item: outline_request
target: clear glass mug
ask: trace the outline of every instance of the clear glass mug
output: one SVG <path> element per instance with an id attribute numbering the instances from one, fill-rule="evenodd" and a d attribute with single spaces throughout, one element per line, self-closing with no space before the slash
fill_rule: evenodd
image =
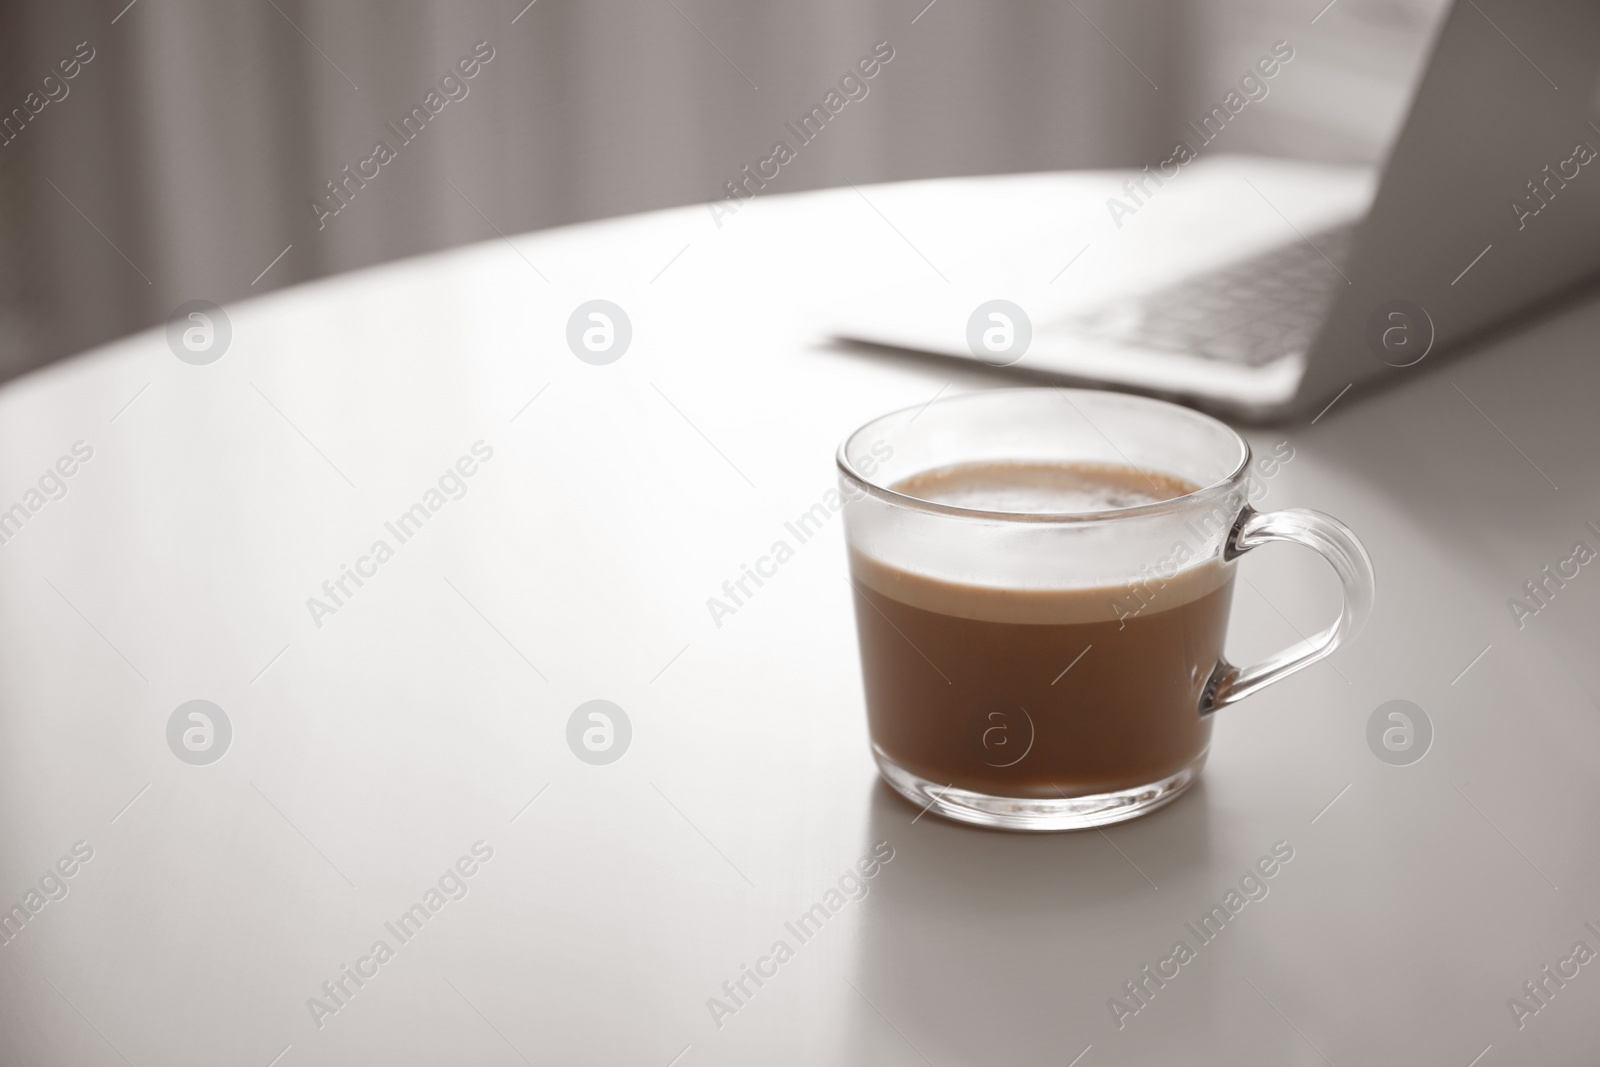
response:
<path id="1" fill-rule="evenodd" d="M 960 821 L 1010 829 L 1065 830 L 1105 825 L 1142 815 L 1178 797 L 1197 777 L 1208 752 L 1212 713 L 1326 657 L 1360 628 L 1371 609 L 1374 583 L 1370 559 L 1349 528 L 1329 516 L 1302 509 L 1257 513 L 1248 502 L 1251 449 L 1236 432 L 1209 416 L 1163 401 L 1110 392 L 1043 388 L 984 391 L 891 413 L 866 424 L 842 442 L 837 457 L 871 740 L 879 769 L 889 784 L 919 806 Z M 1104 512 L 1057 514 L 983 511 L 918 499 L 892 488 L 914 474 L 970 462 L 1102 463 L 1179 478 L 1199 488 L 1177 498 Z M 1254 666 L 1237 668 L 1222 655 L 1237 557 L 1268 541 L 1290 541 L 1316 550 L 1333 566 L 1344 588 L 1343 612 L 1327 629 Z"/>

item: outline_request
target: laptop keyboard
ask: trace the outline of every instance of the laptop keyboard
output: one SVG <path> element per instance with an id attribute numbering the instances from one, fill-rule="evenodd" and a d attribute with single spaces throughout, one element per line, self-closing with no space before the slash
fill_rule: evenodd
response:
<path id="1" fill-rule="evenodd" d="M 1285 357 L 1305 354 L 1337 288 L 1346 282 L 1334 265 L 1346 262 L 1358 224 L 1353 222 L 1309 234 L 1256 256 L 1137 296 L 1114 300 L 1060 322 L 1066 332 L 1133 347 L 1171 351 L 1236 365 L 1263 367 Z"/>

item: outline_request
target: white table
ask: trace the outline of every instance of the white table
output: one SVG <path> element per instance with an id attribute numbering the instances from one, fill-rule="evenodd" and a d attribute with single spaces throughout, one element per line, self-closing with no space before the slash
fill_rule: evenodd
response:
<path id="1" fill-rule="evenodd" d="M 1345 397 L 1318 421 L 1248 431 L 1257 447 L 1288 440 L 1296 456 L 1271 483 L 1267 505 L 1323 508 L 1361 533 L 1380 575 L 1375 621 L 1346 652 L 1221 715 L 1203 783 L 1168 809 L 1102 833 L 1002 835 L 924 818 L 877 783 L 868 753 L 839 523 L 814 538 L 719 629 L 704 604 L 833 484 L 832 451 L 845 432 L 883 410 L 1008 380 L 979 368 L 843 352 L 819 343 L 808 311 L 840 293 L 940 270 L 960 285 L 968 251 L 1045 233 L 1052 243 L 1011 262 L 1056 274 L 1121 176 L 1075 174 L 909 184 L 767 199 L 714 226 L 703 205 L 488 243 L 328 280 L 230 307 L 231 346 L 209 366 L 181 362 L 152 330 L 0 390 L 0 508 L 10 507 L 80 440 L 94 452 L 0 549 L 0 908 L 20 904 L 58 860 L 73 871 L 0 951 L 0 1060 L 21 1064 L 822 1064 L 1589 1064 L 1600 1041 L 1600 963 L 1587 964 L 1519 1029 L 1507 1002 L 1581 940 L 1600 952 L 1600 736 L 1600 568 L 1585 566 L 1519 631 L 1506 602 L 1600 523 L 1593 347 L 1600 304 L 1579 304 L 1379 395 Z M 1272 547 L 1244 561 L 1230 651 L 1245 662 L 1319 626 L 1335 606 L 1333 580 L 1310 554 Z M 580 362 L 563 342 L 572 309 L 600 297 L 627 309 L 632 345 L 609 366 Z M 1392 698 L 1424 708 L 1436 734 L 1424 760 L 1392 767 L 1367 748 L 1367 718 Z M 610 765 L 583 763 L 566 744 L 569 716 L 595 698 L 626 710 L 632 745 Z M 177 757 L 166 736 L 175 708 L 199 698 L 223 708 L 233 734 L 222 759 L 196 766 Z M 1187 931 L 1278 841 L 1294 855 L 1209 945 Z M 894 857 L 804 943 L 787 929 L 881 841 Z M 493 452 L 403 545 L 386 529 L 480 440 Z M 1182 938 L 1196 953 L 1119 1028 L 1107 1003 Z M 394 551 L 315 622 L 306 603 L 382 538 Z M 403 941 L 389 927 L 465 856 L 463 887 Z M 735 1002 L 725 990 L 782 939 L 794 952 Z"/>

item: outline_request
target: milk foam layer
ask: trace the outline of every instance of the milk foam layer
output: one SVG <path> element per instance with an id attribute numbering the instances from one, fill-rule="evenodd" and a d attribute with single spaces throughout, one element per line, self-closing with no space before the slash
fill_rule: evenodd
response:
<path id="1" fill-rule="evenodd" d="M 1118 619 L 1133 610 L 1143 613 L 1169 610 L 1205 596 L 1232 579 L 1233 566 L 1214 558 L 1196 559 L 1177 572 L 1156 576 L 1129 572 L 1125 581 L 1058 588 L 1016 587 L 967 583 L 921 574 L 875 558 L 853 546 L 850 552 L 854 581 L 902 603 L 941 614 L 986 621 L 1043 624 L 1083 623 Z M 1120 465 L 1084 463 L 974 462 L 935 469 L 895 482 L 894 491 L 934 502 L 979 510 L 1031 514 L 1067 514 L 1105 511 L 1172 499 L 1197 491 L 1193 484 L 1174 476 Z"/>
<path id="2" fill-rule="evenodd" d="M 1196 491 L 1197 487 L 1186 480 L 1155 471 L 1143 471 L 1130 466 L 1094 463 L 971 462 L 933 469 L 902 480 L 891 486 L 895 491 L 934 503 L 977 510 L 1032 514 L 1080 514 L 1122 509 L 1173 499 Z"/>
<path id="3" fill-rule="evenodd" d="M 945 615 L 985 621 L 1042 624 L 1085 623 L 1121 619 L 1130 611 L 1140 614 L 1170 610 L 1207 595 L 1232 579 L 1234 566 L 1211 558 L 1163 579 L 1132 576 L 1123 584 L 1056 589 L 1012 588 L 956 582 L 919 574 L 885 563 L 852 549 L 849 555 L 853 579 L 858 585 L 911 606 Z"/>

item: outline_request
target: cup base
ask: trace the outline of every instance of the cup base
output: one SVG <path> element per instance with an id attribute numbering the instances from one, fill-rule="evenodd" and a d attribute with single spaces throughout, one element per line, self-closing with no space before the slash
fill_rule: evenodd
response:
<path id="1" fill-rule="evenodd" d="M 1073 797 L 1051 798 L 1009 798 L 968 791 L 929 780 L 904 769 L 874 744 L 873 750 L 881 775 L 890 786 L 919 807 L 956 821 L 992 828 L 1025 831 L 1061 831 L 1090 829 L 1133 819 L 1169 804 L 1196 782 L 1207 756 L 1206 750 L 1174 774 L 1149 784 L 1112 792 Z"/>

